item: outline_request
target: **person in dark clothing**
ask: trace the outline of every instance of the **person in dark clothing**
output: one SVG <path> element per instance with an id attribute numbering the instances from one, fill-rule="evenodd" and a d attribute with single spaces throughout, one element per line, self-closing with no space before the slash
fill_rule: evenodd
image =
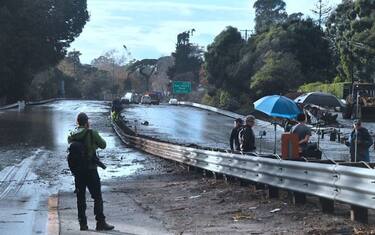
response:
<path id="1" fill-rule="evenodd" d="M 305 151 L 311 135 L 311 129 L 305 124 L 306 122 L 306 115 L 303 113 L 301 113 L 297 115 L 297 119 L 298 123 L 291 128 L 291 133 L 296 134 L 298 138 L 299 142 L 298 142 L 300 150 L 299 149 L 300 153 L 303 153 Z"/>
<path id="2" fill-rule="evenodd" d="M 353 124 L 353 131 L 351 132 L 350 139 L 350 149 L 351 161 L 353 162 L 357 161 L 357 162 L 361 161 L 370 162 L 369 149 L 372 144 L 373 144 L 373 140 L 367 129 L 363 127 L 360 120 L 355 120 Z"/>
<path id="3" fill-rule="evenodd" d="M 240 150 L 244 152 L 251 152 L 255 151 L 256 147 L 255 146 L 255 136 L 253 131 L 252 128 L 254 126 L 255 122 L 255 117 L 251 115 L 248 115 L 245 120 L 245 124 L 241 130 L 240 129 L 239 136 L 240 146 Z"/>
<path id="4" fill-rule="evenodd" d="M 105 218 L 103 211 L 103 203 L 100 179 L 97 170 L 97 166 L 95 161 L 96 155 L 96 149 L 99 148 L 104 149 L 106 146 L 106 142 L 98 133 L 98 132 L 89 128 L 88 116 L 84 113 L 80 113 L 77 118 L 78 127 L 72 132 L 70 134 L 68 138 L 68 143 L 72 143 L 74 141 L 78 141 L 83 143 L 86 149 L 85 154 L 87 161 L 83 161 L 82 170 L 74 174 L 77 200 L 78 218 L 80 226 L 80 230 L 88 230 L 86 214 L 86 187 L 94 200 L 94 212 L 97 223 L 96 226 L 96 230 L 110 230 L 114 229 L 114 226 L 107 224 Z"/>
<path id="5" fill-rule="evenodd" d="M 119 119 L 122 108 L 122 105 L 120 100 L 118 99 L 116 99 L 112 101 L 111 115 L 113 120 L 116 121 Z"/>
<path id="6" fill-rule="evenodd" d="M 240 151 L 239 135 L 239 131 L 240 131 L 243 125 L 243 120 L 241 118 L 237 118 L 234 122 L 234 128 L 232 130 L 230 137 L 230 147 L 233 152 L 233 150 Z"/>

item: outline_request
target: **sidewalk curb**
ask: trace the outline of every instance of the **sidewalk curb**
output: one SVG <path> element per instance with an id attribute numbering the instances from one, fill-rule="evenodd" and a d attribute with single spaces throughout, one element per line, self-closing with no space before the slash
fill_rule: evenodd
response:
<path id="1" fill-rule="evenodd" d="M 47 234 L 50 235 L 59 235 L 60 233 L 60 225 L 58 209 L 59 199 L 58 193 L 57 195 L 50 196 L 48 199 L 48 215 Z"/>

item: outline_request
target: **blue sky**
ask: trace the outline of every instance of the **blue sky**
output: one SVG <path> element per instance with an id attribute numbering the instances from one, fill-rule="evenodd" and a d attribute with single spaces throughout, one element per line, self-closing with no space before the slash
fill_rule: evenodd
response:
<path id="1" fill-rule="evenodd" d="M 127 47 L 131 54 L 131 57 L 136 59 L 153 58 L 169 55 L 175 49 L 176 37 L 178 33 L 194 28 L 196 31 L 191 41 L 205 47 L 212 42 L 215 36 L 229 25 L 242 29 L 253 29 L 255 12 L 252 7 L 254 0 L 88 0 L 88 9 L 90 13 L 90 20 L 86 25 L 82 33 L 71 46 L 70 50 L 79 50 L 82 54 L 81 59 L 82 63 L 90 63 L 95 58 L 112 49 L 116 49 L 119 54 L 126 54 L 123 45 Z M 285 0 L 288 13 L 301 12 L 307 15 L 312 15 L 311 10 L 317 0 Z M 333 6 L 342 0 L 327 0 Z"/>

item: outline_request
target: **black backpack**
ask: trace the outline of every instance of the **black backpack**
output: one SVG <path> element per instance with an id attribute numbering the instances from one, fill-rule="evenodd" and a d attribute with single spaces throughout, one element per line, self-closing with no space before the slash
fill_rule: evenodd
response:
<path id="1" fill-rule="evenodd" d="M 82 171 L 87 170 L 88 165 L 87 162 L 88 161 L 87 154 L 87 149 L 84 143 L 84 141 L 90 131 L 88 130 L 87 130 L 82 140 L 80 141 L 75 141 L 71 142 L 68 148 L 68 154 L 67 159 L 69 168 L 73 175 L 75 175 Z"/>

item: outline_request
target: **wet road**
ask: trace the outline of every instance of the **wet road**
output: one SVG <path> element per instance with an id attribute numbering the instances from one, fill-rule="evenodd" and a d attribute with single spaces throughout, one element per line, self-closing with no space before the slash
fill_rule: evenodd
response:
<path id="1" fill-rule="evenodd" d="M 230 134 L 233 124 L 233 119 L 231 118 L 202 110 L 194 108 L 168 105 L 132 105 L 123 112 L 130 125 L 134 127 L 136 125 L 139 131 L 146 135 L 150 135 L 155 137 L 174 142 L 186 143 L 188 144 L 192 143 L 206 146 L 228 148 L 228 133 Z M 142 125 L 143 121 L 148 121 L 150 125 L 146 126 Z"/>
<path id="2" fill-rule="evenodd" d="M 68 134 L 75 126 L 75 117 L 80 112 L 86 112 L 90 118 L 91 126 L 99 131 L 107 142 L 107 149 L 99 153 L 108 167 L 106 171 L 99 170 L 101 176 L 104 180 L 133 174 L 138 170 L 143 168 L 142 162 L 149 161 L 148 156 L 131 149 L 124 148 L 124 146 L 113 132 L 108 119 L 108 104 L 104 102 L 88 101 L 61 101 L 45 105 L 30 107 L 26 110 L 21 112 L 14 110 L 0 111 L 0 227 L 0 234 L 46 234 L 48 197 L 60 191 L 73 191 L 73 182 L 67 167 L 66 158 L 66 138 Z M 136 126 L 143 133 L 169 140 L 208 146 L 228 148 L 228 137 L 233 124 L 233 119 L 214 113 L 194 108 L 162 105 L 158 106 L 130 106 L 123 113 L 132 127 Z M 347 149 L 341 145 L 324 140 L 322 144 L 329 158 L 340 159 L 347 153 Z M 267 130 L 267 135 L 261 143 L 270 151 L 273 146 L 273 127 L 269 124 L 257 122 L 256 133 L 260 130 Z M 140 125 L 145 120 L 150 122 L 149 126 Z M 277 135 L 282 134 L 279 129 Z M 259 140 L 257 146 L 259 151 Z"/>
<path id="3" fill-rule="evenodd" d="M 185 106 L 159 105 L 131 105 L 126 107 L 122 114 L 128 124 L 132 129 L 136 129 L 140 133 L 173 142 L 198 145 L 208 147 L 229 149 L 229 138 L 234 119 L 212 112 Z M 274 126 L 269 123 L 257 120 L 254 128 L 254 132 L 257 138 L 256 143 L 257 151 L 272 153 L 274 148 L 274 142 L 275 135 Z M 320 147 L 323 152 L 322 159 L 347 160 L 349 156 L 349 149 L 344 144 L 329 141 L 329 136 L 326 135 L 324 139 L 319 139 Z M 276 146 L 278 154 L 281 150 L 281 136 L 284 130 L 278 127 L 276 134 Z M 318 142 L 318 136 L 314 131 L 310 141 Z M 344 123 L 346 127 L 341 129 L 342 132 L 349 133 L 350 129 L 346 123 Z M 259 139 L 259 132 L 266 131 L 266 135 Z M 140 124 L 145 121 L 149 121 L 149 125 L 147 126 Z M 374 159 L 374 152 L 371 148 L 372 162 Z"/>
<path id="4" fill-rule="evenodd" d="M 107 142 L 107 148 L 98 153 L 108 168 L 104 171 L 99 170 L 101 178 L 105 180 L 117 177 L 130 175 L 142 168 L 141 162 L 148 156 L 131 149 L 126 149 L 113 132 L 108 119 L 108 104 L 104 102 L 86 101 L 61 101 L 54 103 L 32 107 L 28 107 L 25 111 L 9 110 L 0 112 L 0 219 L 0 234 L 46 234 L 47 230 L 48 197 L 60 191 L 73 191 L 73 180 L 68 169 L 66 160 L 67 136 L 75 126 L 75 117 L 80 112 L 85 112 L 89 115 L 92 128 L 97 129 Z"/>

